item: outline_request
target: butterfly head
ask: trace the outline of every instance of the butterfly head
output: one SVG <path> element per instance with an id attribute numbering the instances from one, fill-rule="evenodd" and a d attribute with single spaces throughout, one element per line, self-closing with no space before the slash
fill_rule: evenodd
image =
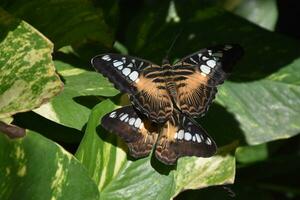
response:
<path id="1" fill-rule="evenodd" d="M 165 67 L 171 67 L 170 63 L 168 58 L 167 57 L 163 59 L 162 62 L 162 66 Z"/>

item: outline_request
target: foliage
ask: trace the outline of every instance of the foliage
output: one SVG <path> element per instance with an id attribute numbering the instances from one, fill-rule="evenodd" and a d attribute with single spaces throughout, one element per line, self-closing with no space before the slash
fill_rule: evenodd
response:
<path id="1" fill-rule="evenodd" d="M 13 118 L 12 124 L 26 129 L 26 136 L 18 139 L 11 139 L 3 134 L 0 135 L 0 199 L 162 199 L 179 198 L 210 197 L 229 196 L 224 192 L 220 194 L 218 185 L 232 184 L 237 197 L 247 199 L 249 191 L 256 198 L 269 198 L 277 194 L 294 196 L 300 193 L 293 184 L 272 182 L 272 176 L 281 177 L 280 168 L 285 171 L 284 177 L 289 176 L 300 166 L 299 157 L 289 145 L 299 141 L 300 119 L 300 59 L 298 51 L 300 46 L 298 41 L 260 27 L 262 26 L 274 31 L 277 14 L 275 1 L 269 0 L 265 3 L 254 2 L 250 5 L 245 1 L 237 5 L 231 1 L 205 1 L 191 0 L 187 2 L 179 1 L 87 1 L 81 0 L 65 1 L 30 1 L 17 0 L 0 2 L 0 121 L 10 124 Z M 160 63 L 173 39 L 179 32 L 181 33 L 172 50 L 170 57 L 174 60 L 207 46 L 222 43 L 238 43 L 245 48 L 246 55 L 236 66 L 233 74 L 219 89 L 216 100 L 205 117 L 198 120 L 216 140 L 219 149 L 216 155 L 208 159 L 192 157 L 179 159 L 177 166 L 166 166 L 158 162 L 153 155 L 145 158 L 136 160 L 128 156 L 125 144 L 114 135 L 105 131 L 99 123 L 102 116 L 119 106 L 128 104 L 128 96 L 120 94 L 106 78 L 95 72 L 90 65 L 90 58 L 97 54 L 108 52 L 126 53 Z M 273 8 L 266 20 L 263 15 L 265 8 Z M 4 129 L 1 122 L 0 131 L 12 136 L 11 129 Z M 209 186 L 216 186 L 210 188 L 179 193 L 184 190 L 205 188 Z M 255 17 L 248 11 L 255 8 L 259 14 Z M 288 156 L 281 153 L 284 148 L 288 152 L 293 152 Z M 246 18 L 259 25 L 254 24 L 239 16 Z M 294 163 L 287 167 L 285 163 Z"/>

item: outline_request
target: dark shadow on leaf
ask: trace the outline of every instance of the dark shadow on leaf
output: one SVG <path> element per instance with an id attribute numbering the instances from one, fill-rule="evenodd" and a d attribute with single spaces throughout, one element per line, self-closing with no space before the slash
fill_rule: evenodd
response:
<path id="1" fill-rule="evenodd" d="M 32 130 L 46 137 L 59 143 L 63 146 L 69 151 L 73 153 L 75 153 L 76 150 L 80 141 L 81 141 L 83 134 L 83 132 L 79 131 L 79 130 L 61 125 L 45 118 L 31 111 L 29 112 L 19 113 L 15 115 L 14 114 L 14 119 L 13 123 L 18 126 L 28 129 Z"/>
<path id="2" fill-rule="evenodd" d="M 4 9 L 0 8 L 0 42 L 1 42 L 6 38 L 7 34 L 11 31 L 13 31 L 20 25 L 21 21 L 22 20 L 17 19 L 12 16 L 7 12 Z"/>
<path id="3" fill-rule="evenodd" d="M 90 71 L 94 71 L 94 70 L 90 62 L 90 59 L 83 60 L 81 59 L 76 55 L 70 52 L 71 53 L 67 53 L 59 52 L 58 51 L 53 53 L 53 59 L 56 60 L 63 61 L 61 62 L 67 63 L 74 67 Z"/>
<path id="4" fill-rule="evenodd" d="M 83 62 L 85 62 L 85 66 L 87 66 L 86 70 L 94 70 L 90 63 L 91 59 L 97 55 L 99 54 L 108 53 L 113 53 L 112 48 L 113 44 L 111 44 L 111 48 L 106 47 L 104 46 L 99 42 L 91 40 L 80 43 L 72 46 L 76 54 L 76 55 L 80 56 L 78 58 Z"/>
<path id="5" fill-rule="evenodd" d="M 77 103 L 90 109 L 91 109 L 99 103 L 107 98 L 108 97 L 99 96 L 89 95 L 87 96 L 83 96 L 73 97 L 73 100 Z M 119 105 L 126 105 L 130 104 L 130 103 L 128 99 L 128 95 L 120 93 L 113 97 L 110 97 L 110 99 L 114 104 Z"/>
<path id="6" fill-rule="evenodd" d="M 276 25 L 276 31 L 280 33 L 300 39 L 300 29 L 298 28 L 299 22 L 299 21 L 294 19 L 300 19 L 300 3 L 299 1 L 289 0 L 282 1 L 280 0 L 276 0 L 277 4 L 278 14 L 278 19 Z"/>
<path id="7" fill-rule="evenodd" d="M 222 106 L 218 104 L 214 103 L 213 103 L 209 109 L 209 110 L 205 116 L 197 120 L 201 125 L 216 142 L 218 147 L 224 146 L 234 141 L 239 140 L 240 145 L 246 144 L 245 139 L 243 132 L 240 128 L 239 122 L 235 119 L 234 115 L 229 112 Z"/>
<path id="8" fill-rule="evenodd" d="M 152 155 L 151 153 L 151 158 L 150 163 L 151 161 L 151 166 L 159 173 L 165 175 L 169 175 L 170 172 L 174 170 L 176 170 L 177 166 L 176 164 L 174 165 L 167 165 L 161 162 L 156 158 L 155 154 L 155 150 L 154 148 Z"/>
<path id="9" fill-rule="evenodd" d="M 118 147 L 122 149 L 123 151 L 128 152 L 128 149 L 126 145 L 122 140 L 121 144 L 121 146 L 120 144 L 119 146 L 117 141 L 121 138 L 117 138 L 119 137 L 113 133 L 111 133 L 105 130 L 101 125 L 101 124 L 96 127 L 96 129 L 97 135 L 104 141 L 109 143 L 116 147 Z"/>
<path id="10" fill-rule="evenodd" d="M 100 96 L 94 96 L 91 95 L 87 96 L 82 96 L 74 97 L 73 100 L 77 103 L 90 109 L 92 109 L 94 107 L 100 102 L 104 100 L 105 100 L 105 98 Z"/>
<path id="11" fill-rule="evenodd" d="M 183 29 L 182 33 L 176 42 L 171 52 L 171 58 L 176 59 L 181 58 L 194 52 L 200 49 L 218 44 L 231 43 L 239 43 L 245 50 L 245 57 L 234 67 L 234 72 L 230 78 L 231 81 L 239 82 L 243 82 L 259 80 L 264 78 L 293 62 L 299 55 L 298 51 L 300 42 L 296 41 L 273 32 L 268 31 L 253 24 L 248 21 L 223 10 L 215 6 L 209 6 L 209 3 L 204 3 L 201 1 L 189 1 L 190 3 L 183 1 L 176 1 L 175 6 L 181 22 L 175 23 L 166 23 L 166 15 L 168 11 L 168 3 L 164 4 L 150 5 L 146 4 L 132 20 L 126 32 L 127 36 L 125 41 L 121 41 L 127 46 L 130 55 L 137 56 L 147 59 L 159 64 L 165 56 L 167 50 L 178 32 Z M 151 15 L 155 11 L 155 15 Z M 159 8 L 158 10 L 153 8 Z"/>

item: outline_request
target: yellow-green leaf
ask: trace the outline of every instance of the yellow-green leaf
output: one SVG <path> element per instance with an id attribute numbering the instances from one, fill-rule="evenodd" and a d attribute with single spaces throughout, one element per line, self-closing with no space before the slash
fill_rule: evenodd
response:
<path id="1" fill-rule="evenodd" d="M 53 44 L 48 39 L 27 23 L 23 21 L 14 19 L 8 14 L 4 10 L 0 9 L 0 36 L 1 40 L 0 45 L 0 118 L 8 117 L 16 113 L 31 110 L 37 107 L 59 93 L 62 89 L 63 85 L 55 71 L 51 55 L 53 48 Z"/>

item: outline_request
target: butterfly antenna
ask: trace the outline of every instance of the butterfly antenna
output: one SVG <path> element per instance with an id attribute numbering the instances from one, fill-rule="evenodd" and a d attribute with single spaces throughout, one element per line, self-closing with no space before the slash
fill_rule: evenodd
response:
<path id="1" fill-rule="evenodd" d="M 169 60 L 169 55 L 171 51 L 175 44 L 175 43 L 181 34 L 183 29 L 181 28 L 180 30 L 176 35 L 171 44 L 169 48 L 166 52 L 166 56 L 165 56 L 164 60 Z"/>

